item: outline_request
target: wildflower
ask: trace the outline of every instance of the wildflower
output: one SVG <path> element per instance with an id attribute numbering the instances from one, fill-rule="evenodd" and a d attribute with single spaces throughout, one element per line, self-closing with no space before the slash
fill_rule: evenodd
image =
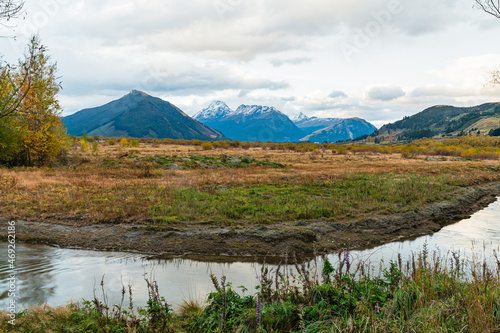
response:
<path id="1" fill-rule="evenodd" d="M 376 302 L 375 309 L 374 310 L 375 314 L 379 314 L 380 312 L 379 304 L 377 303 Z"/>
<path id="2" fill-rule="evenodd" d="M 262 317 L 261 306 L 262 308 L 261 299 L 259 295 L 257 299 L 256 314 L 256 320 L 257 326 L 259 326 L 260 328 L 261 322 Z"/>
<path id="3" fill-rule="evenodd" d="M 349 247 L 347 247 L 345 257 L 345 262 L 347 269 L 348 272 L 350 269 L 350 260 L 349 255 L 350 257 Z"/>

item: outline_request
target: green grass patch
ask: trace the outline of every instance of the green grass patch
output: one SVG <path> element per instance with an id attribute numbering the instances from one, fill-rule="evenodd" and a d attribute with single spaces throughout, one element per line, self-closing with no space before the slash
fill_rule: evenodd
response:
<path id="1" fill-rule="evenodd" d="M 174 217 L 179 221 L 201 221 L 205 220 L 225 222 L 238 221 L 246 221 L 258 223 L 264 221 L 286 221 L 320 219 L 335 220 L 365 213 L 395 213 L 416 209 L 426 203 L 436 201 L 446 197 L 451 188 L 450 184 L 451 180 L 446 177 L 424 177 L 410 174 L 404 175 L 380 175 L 357 174 L 327 182 L 309 182 L 297 184 L 255 184 L 235 187 L 213 188 L 199 188 L 157 189 L 163 192 L 164 203 L 151 206 L 151 218 L 158 223 L 168 223 Z"/>
<path id="2" fill-rule="evenodd" d="M 225 225 L 236 223 L 241 224 L 267 224 L 276 222 L 320 219 L 333 221 L 373 214 L 389 214 L 413 211 L 428 203 L 449 198 L 450 192 L 464 185 L 458 177 L 442 175 L 426 176 L 409 173 L 401 174 L 363 174 L 348 175 L 327 181 L 312 181 L 301 179 L 271 183 L 251 183 L 220 185 L 202 185 L 190 188 L 184 187 L 158 185 L 153 181 L 138 183 L 116 182 L 115 186 L 110 187 L 90 186 L 79 186 L 64 184 L 38 187 L 36 191 L 19 192 L 14 199 L 2 201 L 1 209 L 14 215 L 38 217 L 42 216 L 84 220 L 88 222 L 105 222 L 112 219 L 142 221 L 146 221 L 155 226 L 204 222 Z"/>
<path id="3" fill-rule="evenodd" d="M 128 158 L 114 159 L 103 159 L 100 163 L 109 168 L 115 168 L 134 165 L 138 167 L 143 167 L 145 163 L 147 163 L 159 169 L 177 169 L 181 170 L 200 169 L 240 168 L 256 167 L 271 168 L 285 168 L 286 165 L 272 161 L 264 160 L 260 161 L 249 157 L 237 157 L 224 155 L 220 157 L 200 156 L 179 157 L 177 156 L 141 156 L 137 156 L 134 154 L 129 154 Z"/>

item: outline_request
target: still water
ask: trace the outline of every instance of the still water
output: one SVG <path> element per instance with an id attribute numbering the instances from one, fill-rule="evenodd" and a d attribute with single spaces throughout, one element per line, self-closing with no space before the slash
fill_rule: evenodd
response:
<path id="1" fill-rule="evenodd" d="M 61 249 L 47 246 L 18 244 L 16 246 L 17 292 L 17 303 L 21 308 L 46 303 L 52 306 L 62 305 L 70 301 L 92 300 L 95 292 L 102 301 L 101 279 L 104 278 L 104 288 L 109 304 L 119 304 L 122 286 L 132 285 L 134 307 L 143 306 L 147 300 L 147 290 L 144 277 L 153 278 L 158 282 L 160 292 L 170 304 L 176 306 L 186 299 L 204 299 L 213 288 L 209 275 L 213 273 L 220 278 L 223 274 L 236 287 L 243 285 L 248 289 L 247 293 L 253 293 L 261 267 L 258 263 L 241 262 L 225 263 L 179 259 L 157 259 L 138 254 Z M 421 237 L 410 241 L 396 242 L 361 251 L 351 251 L 353 266 L 359 261 L 370 262 L 376 275 L 381 261 L 386 265 L 392 260 L 396 260 L 399 253 L 405 261 L 413 253 L 420 252 L 424 246 L 428 249 L 430 257 L 437 255 L 449 258 L 452 251 L 460 253 L 461 258 L 474 258 L 481 262 L 485 260 L 496 267 L 492 251 L 500 251 L 500 201 L 497 201 L 470 218 L 444 228 L 433 235 Z M 8 278 L 10 271 L 7 259 L 7 243 L 0 243 L 0 310 L 6 309 L 8 299 Z M 338 259 L 338 255 L 330 255 L 330 260 L 335 264 Z"/>

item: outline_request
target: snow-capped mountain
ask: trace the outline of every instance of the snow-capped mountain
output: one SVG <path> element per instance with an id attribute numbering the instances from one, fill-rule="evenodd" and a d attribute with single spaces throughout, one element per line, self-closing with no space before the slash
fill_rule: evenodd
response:
<path id="1" fill-rule="evenodd" d="M 201 122 L 211 120 L 223 118 L 234 112 L 225 102 L 217 100 L 213 102 L 206 108 L 196 114 L 193 118 Z"/>
<path id="2" fill-rule="evenodd" d="M 306 119 L 309 119 L 309 117 L 304 114 L 305 113 L 300 112 L 297 114 L 293 114 L 293 115 L 289 117 L 293 122 L 297 124 Z"/>
<path id="3" fill-rule="evenodd" d="M 333 142 L 356 138 L 360 136 L 372 134 L 376 130 L 374 126 L 362 119 L 356 118 L 345 119 L 337 118 L 327 118 L 309 117 L 302 112 L 292 117 L 293 121 L 286 115 L 274 107 L 255 105 L 241 105 L 234 111 L 221 101 L 214 101 L 206 108 L 196 114 L 194 118 L 202 123 L 223 133 L 228 137 L 234 140 L 247 141 L 259 141 L 288 142 L 292 141 Z"/>
<path id="4" fill-rule="evenodd" d="M 285 114 L 273 107 L 254 105 L 241 105 L 233 112 L 224 102 L 216 101 L 193 117 L 204 124 L 220 131 L 233 140 L 248 141 L 261 141 L 286 142 L 297 141 L 305 135 Z"/>
<path id="5" fill-rule="evenodd" d="M 235 114 L 243 115 L 248 116 L 253 115 L 257 115 L 275 112 L 284 115 L 282 112 L 273 107 L 254 105 L 240 105 L 235 112 Z"/>

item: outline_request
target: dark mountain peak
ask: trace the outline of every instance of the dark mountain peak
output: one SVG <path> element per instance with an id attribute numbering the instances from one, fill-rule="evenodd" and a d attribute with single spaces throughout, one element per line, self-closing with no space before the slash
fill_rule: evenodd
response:
<path id="1" fill-rule="evenodd" d="M 223 134 L 193 119 L 173 104 L 156 97 L 151 96 L 141 91 L 134 90 L 119 99 L 98 107 L 82 110 L 72 115 L 62 118 L 69 134 L 79 136 L 85 132 L 89 135 L 96 135 L 108 137 L 118 137 L 122 136 L 151 138 L 192 139 L 204 140 L 225 139 Z"/>
<path id="2" fill-rule="evenodd" d="M 133 89 L 135 90 L 131 90 L 131 91 L 128 95 L 136 96 L 151 97 L 150 95 L 146 93 L 139 90 Z"/>

